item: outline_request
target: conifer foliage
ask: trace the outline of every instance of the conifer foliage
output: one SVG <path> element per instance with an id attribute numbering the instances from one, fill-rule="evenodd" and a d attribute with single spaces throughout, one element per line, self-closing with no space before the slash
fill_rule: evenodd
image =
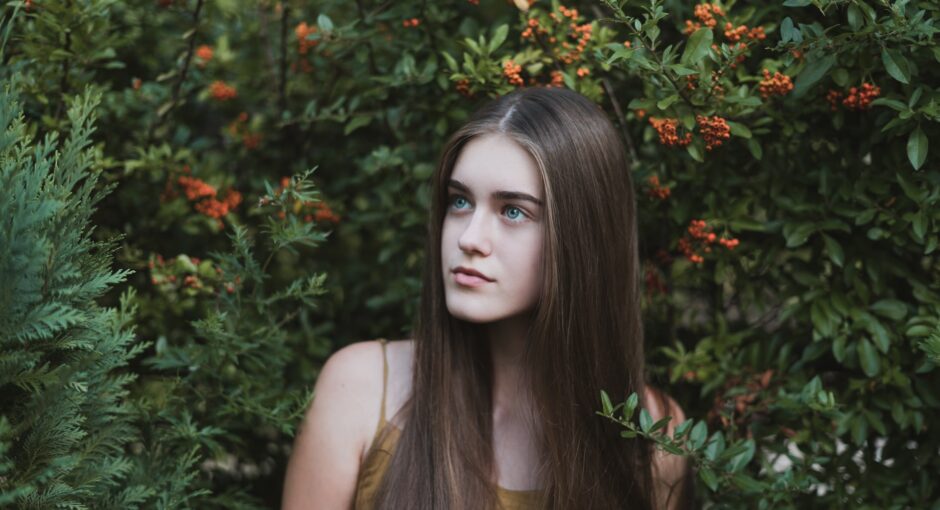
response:
<path id="1" fill-rule="evenodd" d="M 121 483 L 133 464 L 123 451 L 137 437 L 132 408 L 124 398 L 135 375 L 121 369 L 147 345 L 135 339 L 130 322 L 134 314 L 132 288 L 123 295 L 119 309 L 98 306 L 95 300 L 117 283 L 123 282 L 131 270 L 111 270 L 114 242 L 93 241 L 90 217 L 96 205 L 111 188 L 99 185 L 98 155 L 90 142 L 99 95 L 89 91 L 73 100 L 68 110 L 70 129 L 62 142 L 55 131 L 34 141 L 17 102 L 17 84 L 7 81 L 0 92 L 0 240 L 0 506 L 13 505 L 24 508 L 68 507 L 129 508 L 146 497 L 146 487 Z"/>

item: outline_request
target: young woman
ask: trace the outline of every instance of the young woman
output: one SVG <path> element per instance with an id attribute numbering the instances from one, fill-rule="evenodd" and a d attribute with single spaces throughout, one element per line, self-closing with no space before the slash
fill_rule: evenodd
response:
<path id="1" fill-rule="evenodd" d="M 524 88 L 489 102 L 447 141 L 434 176 L 422 297 L 412 340 L 356 342 L 331 356 L 317 379 L 313 401 L 297 437 L 287 471 L 283 497 L 283 509 L 629 509 L 678 508 L 688 501 L 686 460 L 653 450 L 645 440 L 620 438 L 621 427 L 598 415 L 601 389 L 621 401 L 634 390 L 655 419 L 672 415 L 671 429 L 685 418 L 676 403 L 645 384 L 635 198 L 628 162 L 616 130 L 600 108 L 576 92 L 563 88 Z"/>

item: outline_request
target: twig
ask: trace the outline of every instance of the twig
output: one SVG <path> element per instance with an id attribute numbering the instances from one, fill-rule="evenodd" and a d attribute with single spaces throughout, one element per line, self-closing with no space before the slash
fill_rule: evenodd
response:
<path id="1" fill-rule="evenodd" d="M 281 31 L 281 52 L 280 73 L 278 95 L 278 105 L 279 109 L 282 113 L 287 110 L 286 93 L 287 71 L 287 38 L 289 19 L 290 3 L 285 1 L 282 8 Z"/>
<path id="2" fill-rule="evenodd" d="M 154 133 L 157 128 L 169 115 L 177 105 L 181 89 L 186 77 L 195 51 L 196 31 L 200 14 L 205 0 L 197 0 L 197 4 L 193 13 L 193 26 L 188 48 L 184 60 L 183 67 L 173 89 L 169 107 L 157 115 L 157 119 L 152 123 L 148 132 L 148 143 L 152 141 Z"/>
<path id="3" fill-rule="evenodd" d="M 373 48 L 370 40 L 366 40 L 366 47 L 368 55 L 370 68 L 370 73 L 374 76 L 378 74 L 377 68 L 374 57 Z M 370 17 L 374 14 L 366 14 L 363 5 L 362 0 L 356 0 L 356 3 L 359 15 L 365 25 L 367 17 Z"/>

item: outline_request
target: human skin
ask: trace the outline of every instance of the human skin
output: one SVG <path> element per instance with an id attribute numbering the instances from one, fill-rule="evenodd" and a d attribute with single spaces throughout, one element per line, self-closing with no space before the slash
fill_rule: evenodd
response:
<path id="1" fill-rule="evenodd" d="M 542 244 L 545 233 L 545 220 L 543 184 L 535 161 L 528 152 L 504 134 L 486 134 L 472 139 L 462 148 L 450 177 L 446 215 L 443 222 L 441 252 L 446 303 L 449 312 L 456 318 L 485 325 L 493 359 L 494 375 L 494 410 L 498 416 L 502 408 L 514 404 L 516 392 L 509 389 L 518 383 L 519 370 L 518 361 L 525 343 L 525 336 L 538 295 L 541 281 Z M 452 270 L 459 266 L 473 268 L 493 280 L 476 287 L 459 285 Z M 504 191 L 524 193 L 543 203 L 543 206 L 520 198 L 498 197 L 493 194 Z"/>

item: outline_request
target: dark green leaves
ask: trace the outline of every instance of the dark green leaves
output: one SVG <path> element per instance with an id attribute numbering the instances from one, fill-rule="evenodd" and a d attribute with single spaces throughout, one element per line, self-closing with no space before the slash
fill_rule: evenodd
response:
<path id="1" fill-rule="evenodd" d="M 795 83 L 792 93 L 794 97 L 800 97 L 806 93 L 813 85 L 821 79 L 836 62 L 836 56 L 831 54 L 819 58 L 818 54 L 811 53 L 807 55 L 807 59 L 813 58 L 800 73 Z"/>
<path id="2" fill-rule="evenodd" d="M 858 343 L 858 348 L 859 360 L 862 368 L 866 375 L 870 377 L 875 377 L 880 371 L 880 362 L 878 354 L 871 342 L 866 338 L 861 338 Z"/>
<path id="3" fill-rule="evenodd" d="M 881 57 L 886 70 L 893 78 L 902 83 L 908 84 L 910 80 L 911 69 L 911 65 L 907 59 L 898 51 L 885 48 L 882 50 Z"/>
<path id="4" fill-rule="evenodd" d="M 680 60 L 683 65 L 689 65 L 694 66 L 701 62 L 710 49 L 713 39 L 713 34 L 711 28 L 704 27 L 697 30 L 690 36 Z"/>
<path id="5" fill-rule="evenodd" d="M 919 125 L 915 130 L 910 133 L 907 143 L 907 155 L 910 162 L 915 170 L 919 169 L 925 162 L 928 150 L 928 139 Z"/>

